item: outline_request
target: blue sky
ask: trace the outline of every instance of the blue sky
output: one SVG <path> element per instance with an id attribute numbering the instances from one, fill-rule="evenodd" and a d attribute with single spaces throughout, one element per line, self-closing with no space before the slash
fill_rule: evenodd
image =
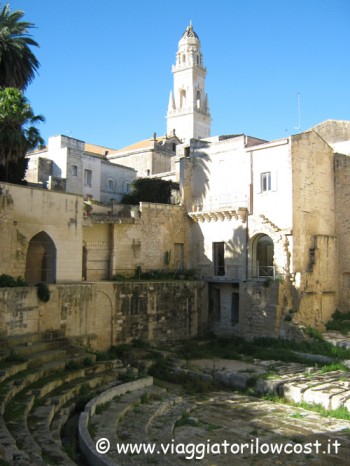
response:
<path id="1" fill-rule="evenodd" d="M 206 88 L 209 98 L 212 120 L 212 135 L 242 133 L 269 140 L 281 138 L 298 132 L 298 92 L 300 96 L 300 113 L 301 129 L 305 130 L 326 119 L 350 120 L 350 0 L 147 0 L 8 0 L 12 10 L 25 10 L 25 20 L 35 23 L 37 28 L 32 31 L 33 37 L 41 45 L 35 52 L 41 64 L 39 74 L 25 92 L 36 114 L 44 114 L 46 122 L 39 127 L 44 140 L 53 135 L 64 134 L 92 143 L 114 148 L 121 148 L 139 140 L 151 138 L 154 132 L 160 135 L 166 132 L 166 114 L 169 96 L 173 83 L 171 67 L 175 60 L 178 42 L 190 20 L 201 41 L 204 63 L 207 68 Z"/>

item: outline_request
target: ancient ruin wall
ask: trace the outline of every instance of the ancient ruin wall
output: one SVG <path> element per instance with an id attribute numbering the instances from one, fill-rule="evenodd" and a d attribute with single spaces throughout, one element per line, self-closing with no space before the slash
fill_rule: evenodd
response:
<path id="1" fill-rule="evenodd" d="M 157 342 L 184 339 L 196 336 L 207 329 L 207 284 L 197 281 L 176 281 L 172 282 L 106 282 L 63 285 L 50 285 L 51 297 L 47 303 L 42 302 L 37 298 L 36 287 L 16 288 L 0 288 L 0 336 L 4 337 L 8 336 L 50 331 L 60 331 L 64 336 L 76 338 L 79 342 L 96 350 L 102 350 L 117 344 L 130 342 L 134 339 Z"/>

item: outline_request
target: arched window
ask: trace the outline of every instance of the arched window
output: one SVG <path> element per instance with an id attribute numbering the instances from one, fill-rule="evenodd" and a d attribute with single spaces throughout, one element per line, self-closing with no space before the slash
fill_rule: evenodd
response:
<path id="1" fill-rule="evenodd" d="M 198 109 L 201 108 L 201 94 L 200 90 L 197 90 L 196 95 L 196 104 Z"/>
<path id="2" fill-rule="evenodd" d="M 186 56 L 184 53 L 182 56 L 182 62 L 185 63 L 186 61 Z"/>
<path id="3" fill-rule="evenodd" d="M 29 284 L 35 284 L 39 282 L 54 283 L 56 282 L 56 248 L 54 242 L 48 234 L 44 232 L 40 232 L 31 239 L 28 247 L 26 260 L 25 279 Z"/>
<path id="4" fill-rule="evenodd" d="M 112 179 L 108 179 L 107 182 L 107 190 L 111 192 L 115 191 L 114 190 L 114 180 Z"/>
<path id="5" fill-rule="evenodd" d="M 259 278 L 270 277 L 274 275 L 274 246 L 273 241 L 268 235 L 264 234 L 259 234 L 253 239 L 252 248 L 252 277 Z"/>
<path id="6" fill-rule="evenodd" d="M 131 183 L 129 182 L 125 182 L 124 185 L 124 191 L 123 189 L 124 194 L 126 194 L 130 193 L 130 189 Z"/>
<path id="7" fill-rule="evenodd" d="M 186 92 L 183 88 L 180 92 L 180 108 L 185 108 L 186 106 Z"/>

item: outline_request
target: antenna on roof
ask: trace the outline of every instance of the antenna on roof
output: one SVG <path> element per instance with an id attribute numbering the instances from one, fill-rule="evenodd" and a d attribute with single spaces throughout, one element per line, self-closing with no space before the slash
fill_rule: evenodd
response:
<path id="1" fill-rule="evenodd" d="M 297 96 L 298 113 L 298 126 L 296 127 L 294 127 L 299 133 L 301 129 L 301 118 L 300 101 L 300 94 L 298 91 Z"/>

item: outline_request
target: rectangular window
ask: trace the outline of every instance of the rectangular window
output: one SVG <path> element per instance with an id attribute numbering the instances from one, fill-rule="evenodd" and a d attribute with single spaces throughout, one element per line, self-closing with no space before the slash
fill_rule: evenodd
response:
<path id="1" fill-rule="evenodd" d="M 91 170 L 85 169 L 84 172 L 84 185 L 90 187 L 92 186 L 92 172 Z"/>
<path id="2" fill-rule="evenodd" d="M 76 165 L 72 165 L 72 176 L 77 176 L 78 171 L 78 167 Z"/>
<path id="3" fill-rule="evenodd" d="M 261 173 L 261 192 L 271 191 L 271 172 L 264 172 L 266 173 Z"/>
<path id="4" fill-rule="evenodd" d="M 213 256 L 214 272 L 214 276 L 224 276 L 225 274 L 225 243 L 223 242 L 214 242 L 213 245 Z"/>
<path id="5" fill-rule="evenodd" d="M 109 179 L 107 182 L 107 187 L 108 191 L 113 191 L 114 189 L 114 184 L 113 180 Z"/>

